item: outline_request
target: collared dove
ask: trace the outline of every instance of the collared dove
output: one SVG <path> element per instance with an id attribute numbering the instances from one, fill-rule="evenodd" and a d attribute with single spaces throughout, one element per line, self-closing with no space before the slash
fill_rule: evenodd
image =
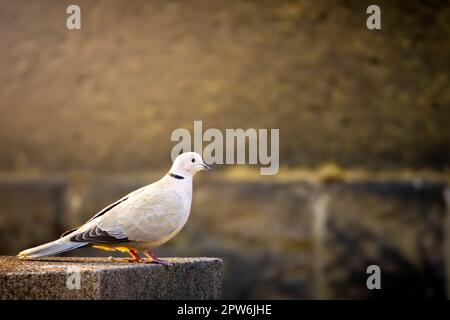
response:
<path id="1" fill-rule="evenodd" d="M 139 256 L 138 251 L 142 251 L 147 257 L 146 262 L 155 262 L 163 264 L 168 264 L 161 259 L 157 258 L 150 250 L 165 243 L 177 234 L 187 222 L 190 212 L 192 197 L 192 179 L 196 172 L 203 170 L 211 171 L 211 169 L 197 152 L 188 152 L 180 155 L 176 158 L 169 172 L 158 181 L 134 191 L 103 209 L 83 225 L 63 233 L 60 239 L 20 252 L 17 257 L 24 259 L 48 256 L 88 246 L 106 250 L 117 250 L 129 253 L 132 257 L 131 262 L 145 262 Z"/>

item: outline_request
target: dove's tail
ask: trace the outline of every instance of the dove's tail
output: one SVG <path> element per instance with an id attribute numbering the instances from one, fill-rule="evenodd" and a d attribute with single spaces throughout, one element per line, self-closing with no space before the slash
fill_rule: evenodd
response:
<path id="1" fill-rule="evenodd" d="M 22 251 L 16 256 L 23 259 L 30 258 L 36 258 L 45 256 L 49 256 L 61 253 L 82 247 L 87 245 L 88 243 L 73 242 L 64 238 L 62 238 L 57 240 L 35 247 Z"/>

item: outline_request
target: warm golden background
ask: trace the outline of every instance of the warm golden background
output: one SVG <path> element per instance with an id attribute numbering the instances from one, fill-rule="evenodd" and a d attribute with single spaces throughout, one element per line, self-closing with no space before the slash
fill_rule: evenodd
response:
<path id="1" fill-rule="evenodd" d="M 223 256 L 227 264 L 224 291 L 225 298 L 353 298 L 403 295 L 432 298 L 445 296 L 445 250 L 447 212 L 443 194 L 450 170 L 450 6 L 448 1 L 375 1 L 382 9 L 382 31 L 369 31 L 366 27 L 366 7 L 374 1 L 228 1 L 222 0 L 166 1 L 76 1 L 82 12 L 82 31 L 66 30 L 66 7 L 74 1 L 0 1 L 0 253 L 13 254 L 27 246 L 50 240 L 63 229 L 80 223 L 118 197 L 163 175 L 170 165 L 171 131 L 181 127 L 192 130 L 194 120 L 203 120 L 204 128 L 280 128 L 280 175 L 273 177 L 261 177 L 247 167 L 217 166 L 214 174 L 197 178 L 191 221 L 179 237 L 159 251 L 163 254 Z M 384 291 L 374 293 L 365 289 L 365 267 L 372 263 L 380 264 L 385 272 Z"/>

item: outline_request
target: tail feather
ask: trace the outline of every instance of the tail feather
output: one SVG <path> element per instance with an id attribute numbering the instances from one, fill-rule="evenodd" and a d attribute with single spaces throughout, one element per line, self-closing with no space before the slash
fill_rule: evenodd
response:
<path id="1" fill-rule="evenodd" d="M 24 259 L 29 258 L 36 258 L 45 256 L 49 256 L 79 248 L 87 245 L 88 243 L 71 242 L 67 239 L 62 238 L 48 243 L 31 248 L 20 252 L 17 256 Z"/>

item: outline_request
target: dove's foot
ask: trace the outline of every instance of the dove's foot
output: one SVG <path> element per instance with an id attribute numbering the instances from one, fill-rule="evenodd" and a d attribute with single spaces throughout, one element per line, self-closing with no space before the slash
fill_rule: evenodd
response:
<path id="1" fill-rule="evenodd" d="M 152 261 L 149 262 L 151 263 L 155 263 L 166 266 L 172 266 L 173 264 L 167 261 L 160 258 L 157 258 Z"/>
<path id="2" fill-rule="evenodd" d="M 133 249 L 129 249 L 128 253 L 133 257 L 125 260 L 128 262 L 133 263 L 144 263 L 144 261 L 139 255 L 137 251 Z"/>
<path id="3" fill-rule="evenodd" d="M 155 254 L 147 250 L 143 252 L 147 257 L 149 259 L 145 260 L 145 263 L 154 263 L 163 265 L 168 266 L 172 266 L 172 263 L 169 262 L 157 257 Z"/>
<path id="4" fill-rule="evenodd" d="M 128 262 L 131 263 L 145 263 L 145 260 L 140 258 L 140 259 L 129 258 L 125 260 Z"/>

